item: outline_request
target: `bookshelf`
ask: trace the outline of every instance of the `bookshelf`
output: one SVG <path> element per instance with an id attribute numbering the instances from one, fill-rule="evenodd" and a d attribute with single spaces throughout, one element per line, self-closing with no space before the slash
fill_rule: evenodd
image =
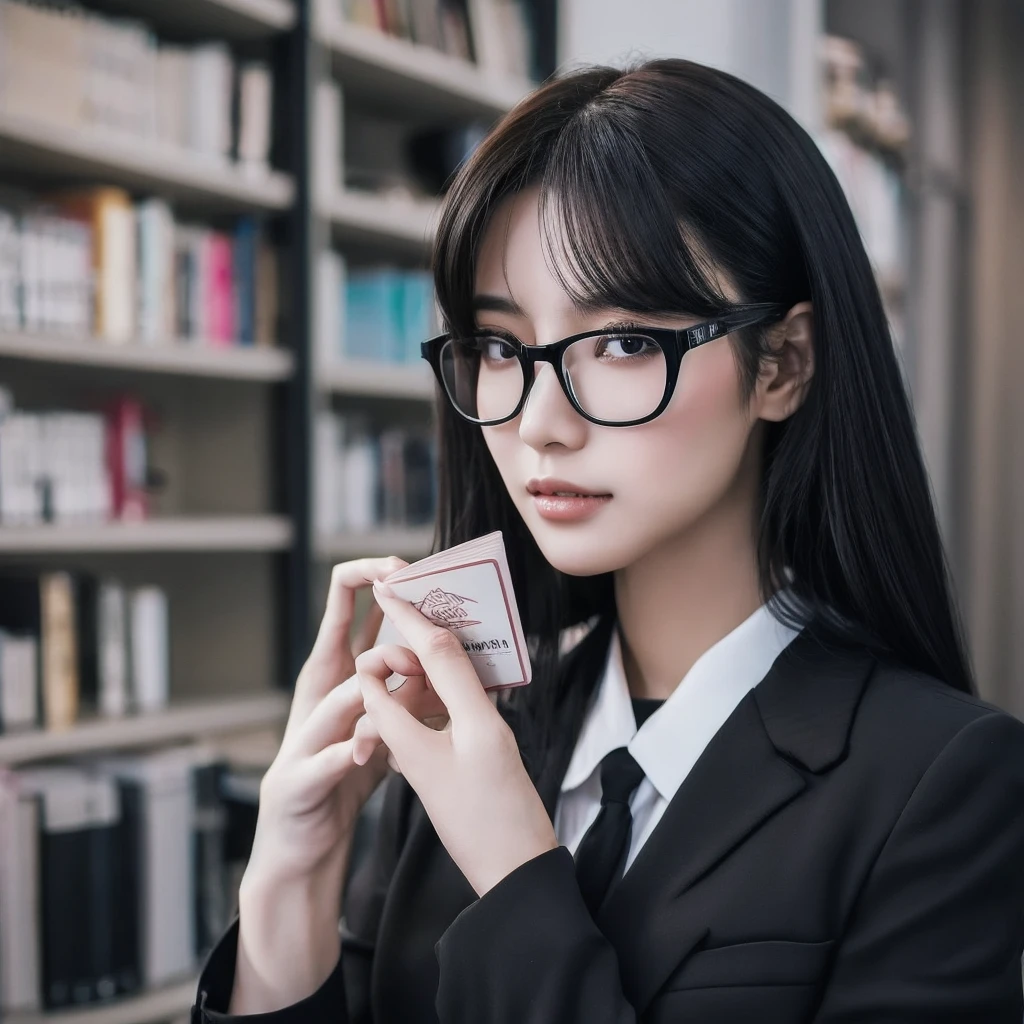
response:
<path id="1" fill-rule="evenodd" d="M 25 174 L 43 174 L 68 180 L 97 180 L 134 189 L 158 192 L 165 197 L 224 210 L 254 209 L 270 211 L 286 211 L 294 202 L 295 188 L 292 176 L 274 170 L 259 176 L 248 176 L 232 166 L 204 161 L 190 152 L 152 140 L 141 141 L 121 133 L 51 124 L 4 111 L 0 106 L 0 165 Z"/>
<path id="2" fill-rule="evenodd" d="M 193 552 L 267 552 L 286 551 L 291 547 L 293 533 L 291 520 L 285 516 L 265 515 L 258 516 L 180 517 L 131 522 L 90 525 L 49 525 L 0 528 L 0 554 L 74 553 L 79 552 L 108 553 L 146 552 L 152 553 Z"/>
<path id="3" fill-rule="evenodd" d="M 419 254 L 426 250 L 431 238 L 438 210 L 436 201 L 428 199 L 417 200 L 403 196 L 395 197 L 382 197 L 353 190 L 341 190 L 324 203 L 320 213 L 328 219 L 336 237 L 341 243 L 384 246 Z"/>
<path id="4" fill-rule="evenodd" d="M 286 694 L 279 692 L 219 699 L 199 699 L 177 703 L 162 711 L 117 718 L 85 718 L 68 731 L 35 730 L 11 734 L 0 734 L 0 765 L 12 766 L 37 761 L 77 756 L 94 752 L 131 749 L 213 735 L 229 730 L 281 724 L 287 713 L 288 703 Z"/>
<path id="5" fill-rule="evenodd" d="M 339 394 L 370 396 L 425 402 L 433 401 L 435 393 L 435 380 L 425 362 L 422 367 L 415 365 L 383 365 L 366 360 L 340 360 L 322 367 L 317 381 L 324 390 Z"/>
<path id="6" fill-rule="evenodd" d="M 17 1013 L 4 1017 L 5 1024 L 154 1024 L 179 1018 L 191 1004 L 195 996 L 197 978 L 161 988 L 138 997 L 121 999 L 111 1003 L 83 1009 L 56 1013 Z"/>
<path id="7" fill-rule="evenodd" d="M 508 75 L 487 73 L 469 62 L 411 42 L 343 21 L 337 5 L 328 0 L 312 0 L 314 9 L 313 36 L 328 52 L 333 74 L 355 95 L 371 97 L 382 106 L 400 106 L 403 111 L 427 117 L 448 117 L 454 119 L 477 116 L 493 119 L 501 115 L 528 93 L 531 87 L 528 81 Z"/>
<path id="8" fill-rule="evenodd" d="M 394 554 L 412 560 L 426 555 L 429 551 L 433 536 L 433 527 L 400 529 L 383 529 L 363 534 L 348 533 L 320 539 L 317 551 L 321 559 L 339 561 L 379 555 L 383 553 Z"/>
<path id="9" fill-rule="evenodd" d="M 119 14 L 127 14 L 144 19 L 159 29 L 178 30 L 183 28 L 190 31 L 233 40 L 246 40 L 263 39 L 292 29 L 298 19 L 294 0 L 175 0 L 174 4 L 162 0 L 102 0 L 102 9 Z"/>
<path id="10" fill-rule="evenodd" d="M 290 351 L 278 348 L 259 348 L 226 350 L 189 342 L 172 342 L 154 345 L 131 344 L 120 346 L 109 345 L 91 336 L 69 337 L 0 329 L 0 359 L 47 363 L 59 366 L 116 370 L 144 374 L 167 374 L 188 377 L 209 377 L 252 382 L 276 382 L 288 380 L 294 369 L 294 356 Z"/>
<path id="11" fill-rule="evenodd" d="M 288 712 L 290 687 L 316 633 L 332 562 L 391 553 L 412 560 L 430 551 L 434 526 L 422 517 L 324 533 L 315 530 L 315 420 L 321 409 L 368 419 L 386 431 L 431 431 L 436 384 L 410 345 L 401 362 L 351 357 L 323 360 L 317 344 L 317 253 L 331 246 L 355 272 L 385 264 L 411 276 L 424 272 L 440 204 L 436 187 L 346 177 L 364 156 L 399 179 L 408 174 L 399 140 L 409 133 L 489 125 L 531 90 L 526 75 L 487 70 L 468 59 L 343 21 L 338 0 L 80 0 L 88 11 L 145 25 L 160 48 L 193 50 L 226 43 L 236 63 L 261 62 L 272 71 L 274 128 L 269 160 L 257 168 L 234 154 L 214 159 L 193 145 L 39 114 L 0 91 L 0 208 L 21 209 L 11 191 L 47 198 L 67 188 L 121 188 L 137 210 L 152 200 L 168 204 L 174 224 L 230 234 L 240 218 L 257 220 L 282 269 L 275 337 L 228 343 L 213 331 L 147 329 L 137 327 L 114 340 L 105 329 L 6 322 L 0 302 L 0 381 L 13 397 L 15 410 L 42 417 L 52 411 L 93 409 L 106 392 L 128 394 L 146 409 L 147 459 L 165 478 L 154 493 L 147 519 L 100 522 L 0 522 L 0 572 L 24 569 L 118 579 L 128 588 L 161 587 L 170 610 L 170 699 L 160 711 L 105 717 L 86 707 L 69 728 L 0 730 L 0 768 L 15 771 L 118 752 L 141 753 L 204 738 L 236 763 L 258 770 L 275 751 Z M 138 995 L 80 1008 L 3 1014 L 13 1024 L 163 1024 L 184 1019 L 195 996 L 195 977 L 184 976 Z M 316 87 L 328 77 L 342 92 L 345 159 L 326 190 L 317 179 Z M 378 122 L 391 133 L 382 147 L 373 140 Z"/>

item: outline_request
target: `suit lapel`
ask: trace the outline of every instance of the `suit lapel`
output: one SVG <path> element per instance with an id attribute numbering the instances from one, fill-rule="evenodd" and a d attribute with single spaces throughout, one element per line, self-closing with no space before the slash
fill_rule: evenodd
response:
<path id="1" fill-rule="evenodd" d="M 665 813 L 619 884 L 611 891 L 596 921 L 617 950 L 624 992 L 640 1015 L 672 971 L 689 956 L 709 932 L 709 922 L 688 916 L 681 897 L 738 845 L 749 840 L 768 819 L 797 797 L 807 786 L 804 772 L 822 773 L 844 758 L 854 714 L 876 659 L 866 650 L 824 645 L 805 629 L 778 658 L 763 681 L 743 699 L 706 748 L 666 808 Z"/>
<path id="2" fill-rule="evenodd" d="M 619 884 L 613 889 L 598 916 L 598 923 L 617 950 L 624 989 L 632 1005 L 641 1013 L 667 976 L 687 956 L 707 933 L 708 922 L 691 919 L 675 903 L 681 895 L 773 814 L 799 794 L 806 785 L 802 775 L 778 755 L 767 734 L 752 695 L 747 695 L 710 743 L 672 799 L 658 825 Z"/>

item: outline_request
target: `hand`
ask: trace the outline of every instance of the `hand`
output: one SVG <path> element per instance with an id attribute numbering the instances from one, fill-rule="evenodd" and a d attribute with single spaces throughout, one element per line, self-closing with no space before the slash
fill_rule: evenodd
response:
<path id="1" fill-rule="evenodd" d="M 288 720 L 280 749 L 261 783 L 259 812 L 252 854 L 246 873 L 278 883 L 326 870 L 339 893 L 352 829 L 361 809 L 386 772 L 386 751 L 378 751 L 372 759 L 359 766 L 352 759 L 355 726 L 363 713 L 362 695 L 355 674 L 355 657 L 371 645 L 384 618 L 378 607 L 372 605 L 354 641 L 350 640 L 356 591 L 407 564 L 397 557 L 357 559 L 333 567 L 325 611 L 313 648 L 296 681 Z"/>
<path id="2" fill-rule="evenodd" d="M 390 588 L 375 583 L 373 594 L 384 612 L 411 645 L 411 650 L 450 717 L 445 729 L 438 731 L 421 724 L 397 698 L 386 690 L 385 680 L 392 671 L 404 671 L 391 661 L 393 652 L 381 647 L 356 658 L 357 678 L 361 684 L 365 711 L 402 772 L 419 797 L 444 846 L 479 896 L 484 894 L 514 869 L 558 845 L 549 816 L 523 765 L 513 733 L 492 704 L 457 636 L 426 618 L 412 604 L 390 593 Z"/>

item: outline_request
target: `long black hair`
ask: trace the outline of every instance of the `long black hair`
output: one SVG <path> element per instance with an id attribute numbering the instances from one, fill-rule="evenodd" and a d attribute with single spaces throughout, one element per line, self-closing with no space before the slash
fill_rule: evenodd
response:
<path id="1" fill-rule="evenodd" d="M 742 302 L 813 303 L 815 370 L 804 403 L 786 422 L 765 425 L 758 552 L 761 591 L 783 621 L 813 623 L 824 632 L 862 644 L 968 693 L 975 691 L 914 421 L 876 282 L 845 195 L 815 143 L 790 115 L 764 94 L 729 74 L 684 60 L 663 58 L 628 68 L 591 67 L 554 79 L 520 102 L 492 131 L 453 179 L 441 212 L 432 259 L 438 303 L 450 330 L 470 329 L 477 250 L 496 205 L 508 195 L 537 185 L 546 244 L 562 258 L 553 263 L 567 292 L 591 303 L 634 312 L 712 317 L 733 307 L 715 282 L 714 267 L 722 267 L 737 286 Z M 463 420 L 438 396 L 440 508 L 434 547 L 446 547 L 499 528 L 504 533 L 515 589 L 534 652 L 534 683 L 522 697 L 544 734 L 568 694 L 558 693 L 557 659 L 560 630 L 596 616 L 614 616 L 612 576 L 570 577 L 552 567 L 539 550 L 502 483 L 479 428 Z M 767 352 L 765 331 L 749 330 L 732 337 L 748 395 Z M 791 602 L 773 596 L 781 579 L 788 579 Z"/>

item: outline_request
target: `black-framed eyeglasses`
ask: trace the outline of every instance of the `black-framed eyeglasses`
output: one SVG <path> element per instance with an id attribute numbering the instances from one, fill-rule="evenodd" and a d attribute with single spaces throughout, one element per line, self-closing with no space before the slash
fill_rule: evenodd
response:
<path id="1" fill-rule="evenodd" d="M 580 333 L 544 346 L 526 345 L 508 331 L 482 328 L 467 335 L 443 334 L 421 343 L 421 356 L 428 361 L 457 413 L 477 425 L 496 425 L 514 419 L 522 410 L 535 379 L 534 363 L 550 362 L 569 401 L 579 414 L 591 422 L 605 426 L 632 426 L 653 420 L 668 406 L 676 385 L 683 356 L 691 350 L 739 329 L 784 318 L 789 307 L 771 302 L 741 305 L 718 317 L 687 328 L 676 329 L 634 326 L 624 329 L 608 328 Z"/>

